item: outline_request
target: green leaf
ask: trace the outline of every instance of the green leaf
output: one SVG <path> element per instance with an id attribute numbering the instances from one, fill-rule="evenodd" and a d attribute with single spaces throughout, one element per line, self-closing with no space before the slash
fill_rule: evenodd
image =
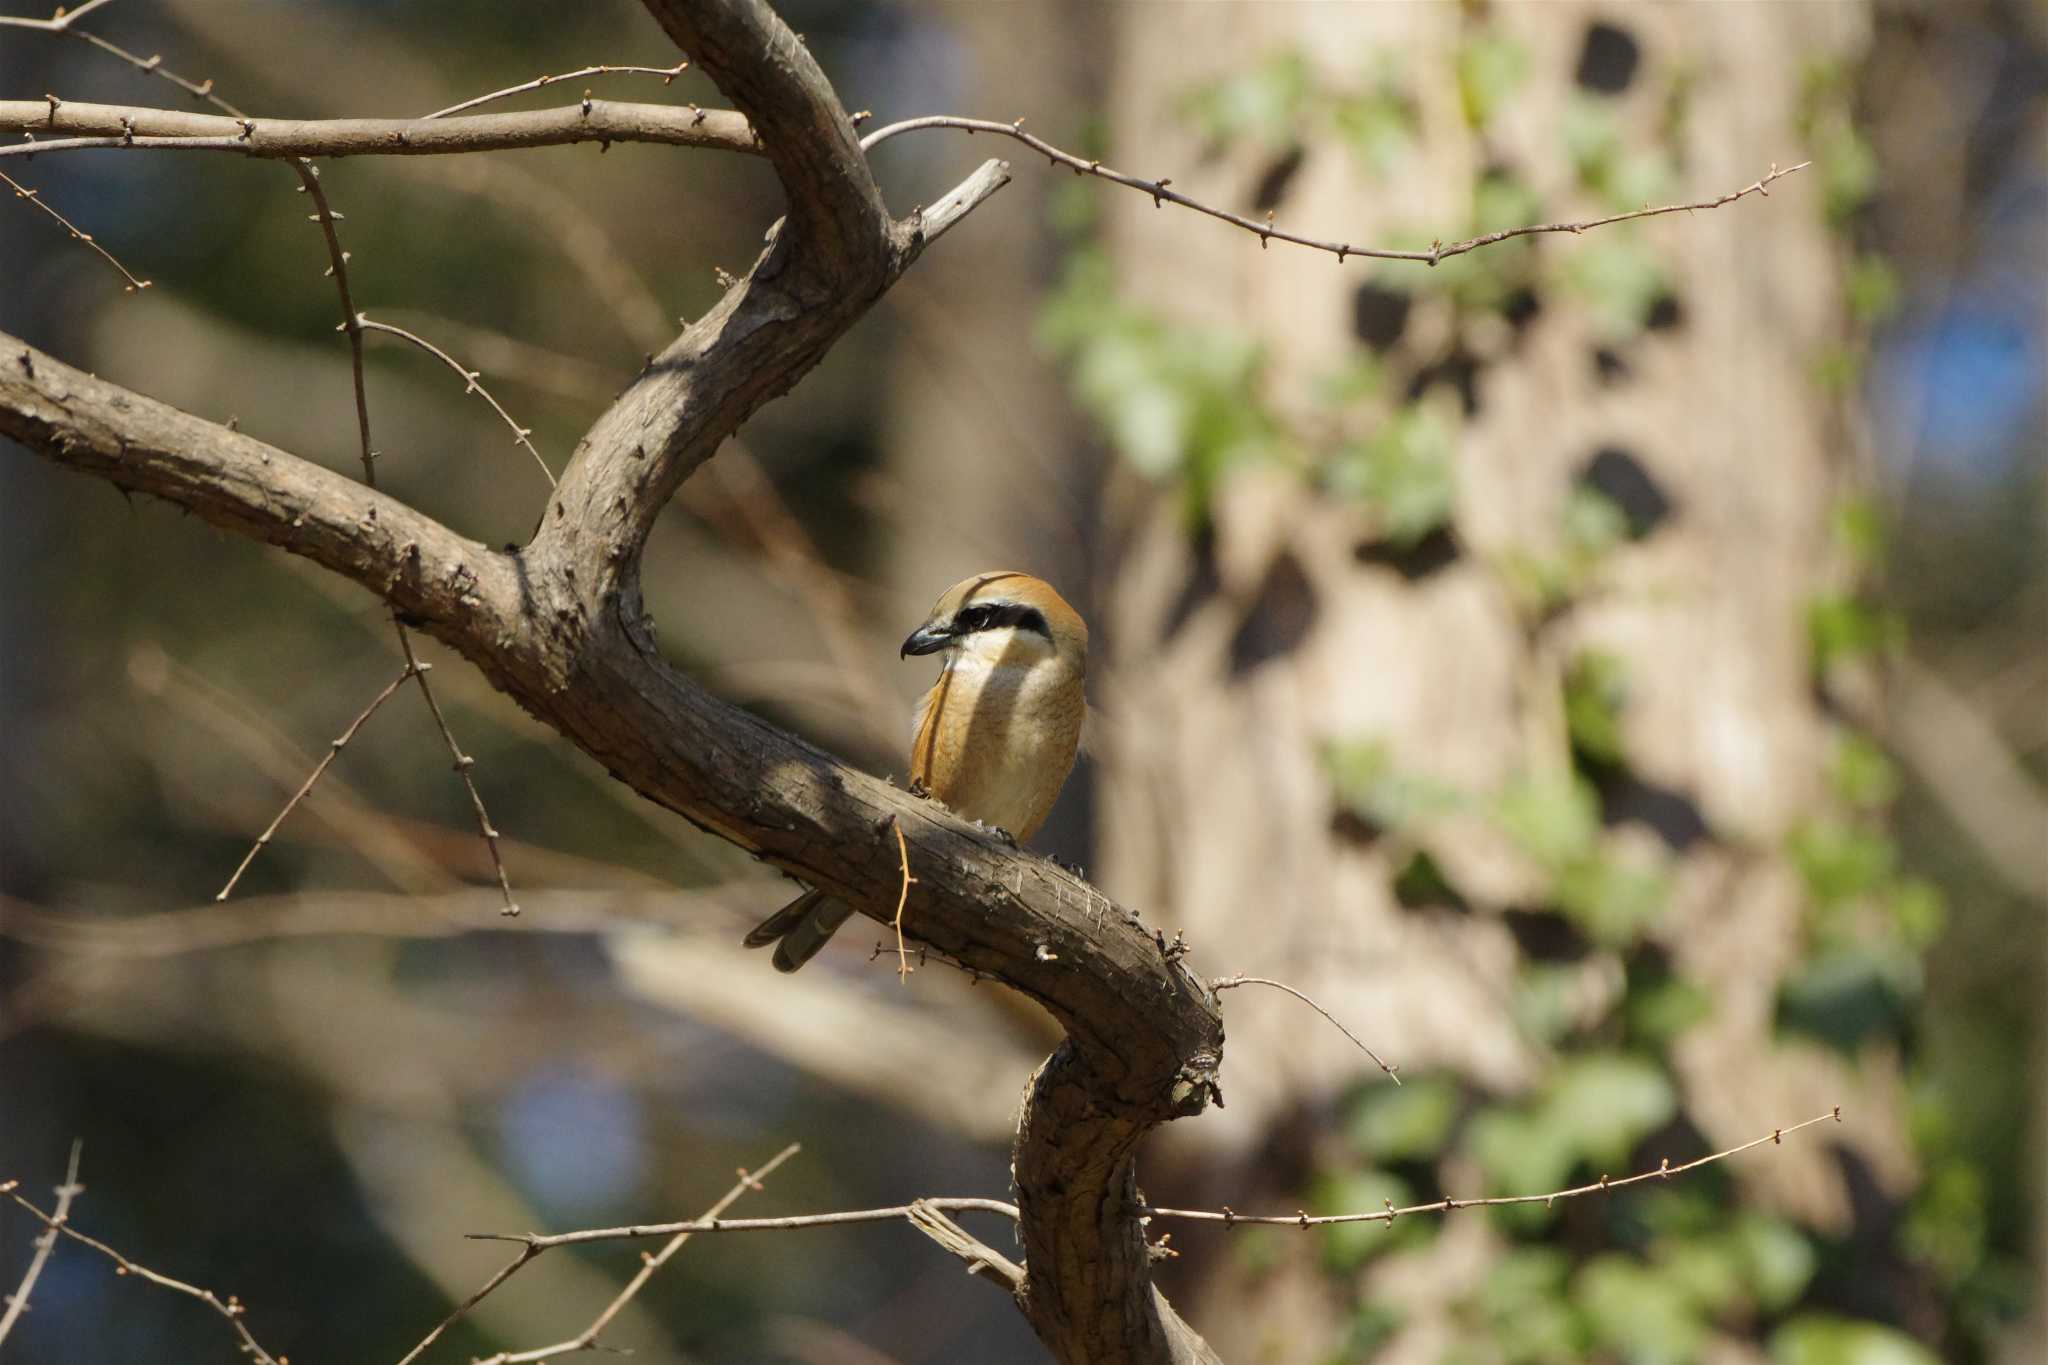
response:
<path id="1" fill-rule="evenodd" d="M 1873 893 L 1889 883 L 1897 868 L 1898 848 L 1885 831 L 1819 817 L 1796 825 L 1788 837 L 1788 849 L 1810 895 L 1821 907 L 1829 908 Z"/>
<path id="2" fill-rule="evenodd" d="M 1574 964 L 1535 962 L 1525 964 L 1516 974 L 1509 1003 L 1513 1017 L 1518 1027 L 1534 1039 L 1553 1044 L 1561 1041 L 1581 1022 L 1584 987 L 1582 974 Z"/>
<path id="3" fill-rule="evenodd" d="M 1302 139 L 1312 87 L 1312 76 L 1306 57 L 1297 50 L 1275 52 L 1257 64 L 1191 91 L 1183 106 L 1209 141 L 1223 146 L 1247 138 L 1275 151 L 1297 145 Z"/>
<path id="4" fill-rule="evenodd" d="M 1505 1253 L 1495 1263 L 1476 1297 L 1475 1306 L 1493 1333 L 1504 1360 L 1513 1365 L 1577 1365 L 1585 1360 L 1591 1344 L 1583 1319 L 1566 1298 L 1571 1264 L 1566 1254 L 1548 1247 L 1517 1247 Z"/>
<path id="5" fill-rule="evenodd" d="M 1834 542 L 1850 556 L 1856 569 L 1870 571 L 1883 561 L 1888 542 L 1885 511 L 1876 500 L 1867 496 L 1850 496 L 1840 499 L 1832 510 L 1831 527 Z"/>
<path id="6" fill-rule="evenodd" d="M 1817 596 L 1808 606 L 1808 630 L 1815 672 L 1823 677 L 1835 664 L 1895 651 L 1904 641 L 1904 622 L 1894 614 L 1845 594 Z"/>
<path id="7" fill-rule="evenodd" d="M 1821 949 L 1780 984 L 1777 1019 L 1781 1028 L 1813 1035 L 1852 1055 L 1867 1038 L 1897 1036 L 1921 992 L 1921 967 L 1917 957 L 1898 948 L 1888 951 L 1862 942 Z"/>
<path id="8" fill-rule="evenodd" d="M 1772 1215 L 1751 1210 L 1740 1215 L 1732 1235 L 1742 1258 L 1746 1283 L 1757 1305 L 1765 1312 L 1777 1312 L 1793 1303 L 1806 1287 L 1816 1268 L 1816 1257 L 1810 1240 L 1789 1222 Z"/>
<path id="9" fill-rule="evenodd" d="M 1466 1130 L 1469 1149 L 1486 1174 L 1490 1188 L 1497 1193 L 1515 1194 L 1548 1191 L 1562 1186 L 1575 1157 L 1570 1134 L 1549 1119 L 1547 1111 L 1528 1112 L 1498 1108 L 1477 1114 Z M 1533 1216 L 1541 1217 L 1542 1205 L 1530 1205 Z"/>
<path id="10" fill-rule="evenodd" d="M 1858 256 L 1851 266 L 1847 278 L 1847 294 L 1851 315 L 1857 323 L 1868 326 L 1885 321 L 1897 312 L 1901 291 L 1897 274 L 1888 259 L 1875 253 L 1865 253 Z"/>
<path id="11" fill-rule="evenodd" d="M 1596 854 L 1576 860 L 1559 871 L 1552 892 L 1561 911 L 1602 946 L 1619 947 L 1633 942 L 1661 913 L 1668 899 L 1669 879 L 1660 869 L 1632 866 L 1608 855 Z"/>
<path id="12" fill-rule="evenodd" d="M 1472 229 L 1474 235 L 1515 228 L 1539 221 L 1542 216 L 1542 201 L 1535 191 L 1514 175 L 1498 170 L 1488 170 L 1479 177 L 1474 188 Z"/>
<path id="13" fill-rule="evenodd" d="M 1411 1218 L 1382 1222 L 1360 1222 L 1328 1225 L 1319 1229 L 1324 1267 L 1334 1273 L 1351 1273 L 1382 1252 L 1434 1234 L 1425 1219 Z M 1369 1169 L 1360 1172 L 1319 1177 L 1312 1188 L 1311 1203 L 1317 1217 L 1382 1210 L 1388 1202 L 1399 1208 L 1414 1201 L 1412 1188 L 1397 1176 L 1383 1170 Z"/>
<path id="14" fill-rule="evenodd" d="M 1771 1335 L 1769 1345 L 1775 1365 L 1938 1365 L 1937 1357 L 1918 1342 L 1895 1329 L 1871 1322 L 1820 1314 L 1806 1314 L 1789 1321 Z"/>
<path id="15" fill-rule="evenodd" d="M 1370 176 L 1384 176 L 1413 143 L 1420 120 L 1413 98 L 1401 88 L 1390 62 L 1362 92 L 1335 96 L 1329 105 L 1332 126 Z"/>
<path id="16" fill-rule="evenodd" d="M 1611 344 L 1631 340 L 1642 330 L 1654 306 L 1671 292 L 1667 276 L 1655 253 L 1640 238 L 1616 235 L 1595 246 L 1590 243 L 1566 257 L 1564 281 L 1586 304 L 1597 332 Z"/>
<path id="17" fill-rule="evenodd" d="M 1467 1128 L 1471 1152 L 1487 1172 L 1493 1188 L 1510 1193 L 1544 1192 L 1562 1186 L 1576 1163 L 1584 1162 L 1595 1175 L 1611 1171 L 1645 1135 L 1669 1121 L 1675 1110 L 1675 1092 L 1663 1071 L 1645 1059 L 1618 1053 L 1581 1055 L 1564 1061 L 1542 1096 L 1526 1109 L 1497 1109 L 1480 1113 Z"/>
<path id="18" fill-rule="evenodd" d="M 1631 530 L 1626 511 L 1609 495 L 1584 484 L 1576 484 L 1567 495 L 1563 512 L 1563 529 L 1567 552 L 1575 571 L 1590 565 L 1629 538 Z"/>
<path id="19" fill-rule="evenodd" d="M 1395 415 L 1371 440 L 1342 449 L 1325 469 L 1326 484 L 1335 492 L 1373 503 L 1380 514 L 1381 536 L 1398 548 L 1411 548 L 1430 533 L 1450 523 L 1455 499 L 1452 429 L 1434 406 L 1411 404 Z"/>
<path id="20" fill-rule="evenodd" d="M 1381 830 L 1397 830 L 1413 822 L 1457 808 L 1463 798 L 1450 786 L 1423 776 L 1401 772 L 1394 766 L 1391 751 L 1383 741 L 1364 740 L 1327 744 L 1321 754 L 1323 766 L 1332 783 L 1336 798 L 1345 808 Z"/>
<path id="21" fill-rule="evenodd" d="M 1571 1293 L 1586 1315 L 1594 1340 L 1631 1365 L 1682 1365 L 1698 1359 L 1709 1337 L 1709 1326 L 1685 1284 L 1670 1274 L 1617 1254 L 1606 1254 L 1589 1261 L 1574 1279 Z"/>
<path id="22" fill-rule="evenodd" d="M 1935 1165 L 1915 1197 L 1903 1231 L 1902 1247 L 1918 1261 L 1934 1266 L 1945 1280 L 1955 1282 L 1973 1270 L 1984 1256 L 1988 1217 L 1984 1173 L 1968 1161 L 1948 1160 Z"/>
<path id="23" fill-rule="evenodd" d="M 1392 889 L 1398 903 L 1407 908 L 1438 907 L 1467 910 L 1470 906 L 1449 879 L 1436 859 L 1425 849 L 1417 849 L 1393 878 Z"/>
<path id="24" fill-rule="evenodd" d="M 1605 191 L 1622 151 L 1621 129 L 1617 117 L 1609 106 L 1575 94 L 1567 103 L 1560 123 L 1565 149 L 1582 185 L 1594 190 Z"/>
<path id="25" fill-rule="evenodd" d="M 1682 1032 L 1708 1017 L 1712 1011 L 1712 998 L 1703 988 L 1679 978 L 1666 978 L 1653 983 L 1631 987 L 1626 998 L 1625 1011 L 1630 1039 L 1651 1047 L 1666 1047 Z"/>
<path id="26" fill-rule="evenodd" d="M 1378 396 L 1385 388 L 1385 373 L 1379 362 L 1368 352 L 1361 350 L 1335 369 L 1318 376 L 1313 385 L 1313 397 L 1318 404 L 1331 408 L 1342 408 L 1357 402 Z"/>
<path id="27" fill-rule="evenodd" d="M 1466 41 L 1458 53 L 1457 72 L 1461 102 L 1468 124 L 1475 129 L 1483 128 L 1525 78 L 1529 63 L 1527 50 L 1517 41 L 1502 34 L 1482 32 Z"/>
<path id="28" fill-rule="evenodd" d="M 1593 854 L 1600 831 L 1599 797 L 1590 782 L 1578 777 L 1521 777 L 1511 782 L 1497 798 L 1496 814 L 1503 828 L 1520 848 L 1541 865 L 1556 871 Z"/>
<path id="29" fill-rule="evenodd" d="M 1620 717 L 1627 701 L 1626 665 L 1619 655 L 1603 650 L 1585 650 L 1574 656 L 1564 678 L 1564 707 L 1568 732 L 1575 750 L 1586 759 L 1607 766 L 1622 766 L 1626 757 Z"/>
<path id="30" fill-rule="evenodd" d="M 1854 732 L 1846 732 L 1835 746 L 1830 772 L 1830 784 L 1838 797 L 1851 806 L 1866 810 L 1876 810 L 1889 806 L 1899 795 L 1900 783 L 1895 765 L 1879 746 L 1867 736 Z"/>
<path id="31" fill-rule="evenodd" d="M 1376 1085 L 1362 1091 L 1350 1112 L 1347 1133 L 1354 1146 L 1369 1159 L 1383 1163 L 1432 1157 L 1441 1150 L 1457 1117 L 1459 1097 L 1456 1087 L 1444 1080 L 1423 1079 L 1395 1087 Z"/>
<path id="32" fill-rule="evenodd" d="M 1116 451 L 1150 479 L 1180 482 L 1193 521 L 1205 520 L 1215 488 L 1234 465 L 1254 460 L 1284 458 L 1289 453 L 1279 423 L 1262 402 L 1264 351 L 1251 339 L 1220 330 L 1172 327 L 1118 299 L 1106 256 L 1092 248 L 1073 254 L 1064 281 L 1040 317 L 1040 340 L 1067 364 L 1070 382 L 1080 404 L 1101 425 Z"/>
<path id="33" fill-rule="evenodd" d="M 1727 1237 L 1706 1236 L 1672 1241 L 1659 1247 L 1654 1259 L 1657 1269 L 1680 1288 L 1690 1302 L 1709 1314 L 1719 1314 L 1742 1302 L 1748 1292 L 1741 1250 Z"/>
<path id="34" fill-rule="evenodd" d="M 1609 1168 L 1624 1160 L 1638 1141 L 1671 1119 L 1677 1102 L 1671 1081 L 1659 1067 L 1640 1057 L 1616 1053 L 1584 1055 L 1564 1062 L 1544 1104 L 1550 1120 L 1564 1131 L 1575 1152 L 1596 1167 Z"/>
<path id="35" fill-rule="evenodd" d="M 1890 894 L 1889 908 L 1894 925 L 1904 946 L 1917 953 L 1925 951 L 1939 939 L 1945 927 L 1947 915 L 1946 898 L 1937 886 L 1918 878 L 1905 878 L 1895 883 Z"/>
<path id="36" fill-rule="evenodd" d="M 1826 123 L 1816 157 L 1823 184 L 1823 196 L 1827 221 L 1836 226 L 1843 225 L 1867 204 L 1876 192 L 1880 170 L 1874 148 L 1845 118 Z"/>

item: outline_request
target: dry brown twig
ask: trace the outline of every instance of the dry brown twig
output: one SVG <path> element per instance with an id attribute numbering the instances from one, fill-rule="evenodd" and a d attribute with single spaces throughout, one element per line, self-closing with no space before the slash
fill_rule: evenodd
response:
<path id="1" fill-rule="evenodd" d="M 61 225 L 70 235 L 72 239 L 84 243 L 109 263 L 125 280 L 124 292 L 132 294 L 151 287 L 151 281 L 137 277 L 91 234 L 83 231 L 41 198 L 39 190 L 25 186 L 4 173 L 0 173 L 0 182 L 12 189 L 16 197 L 27 200 L 35 207 Z"/>
<path id="2" fill-rule="evenodd" d="M 448 353 L 418 334 L 397 325 L 369 319 L 367 315 L 358 313 L 355 320 L 363 330 L 395 336 L 426 352 L 462 378 L 465 383 L 465 396 L 472 393 L 479 395 L 514 433 L 515 444 L 526 450 L 540 469 L 551 490 L 557 486 L 556 476 L 530 440 L 532 429 L 519 424 L 481 382 L 481 372 L 467 369 Z"/>
<path id="3" fill-rule="evenodd" d="M 1111 169 L 1100 162 L 1067 152 L 1024 130 L 1022 117 L 1010 123 L 942 115 L 905 120 L 868 133 L 860 142 L 864 151 L 907 132 L 941 128 L 1009 137 L 1046 156 L 1051 164 L 1148 194 L 1156 204 L 1171 203 L 1217 219 L 1259 236 L 1262 247 L 1276 240 L 1335 255 L 1340 263 L 1348 256 L 1420 262 L 1433 267 L 1442 260 L 1516 237 L 1562 233 L 1574 234 L 1622 222 L 1674 213 L 1713 209 L 1756 193 L 1768 197 L 1769 185 L 1810 165 L 1809 160 L 1781 169 L 1772 163 L 1767 174 L 1749 185 L 1713 199 L 1643 208 L 1593 219 L 1523 226 L 1486 233 L 1446 245 L 1438 241 L 1425 251 L 1367 247 L 1304 236 L 1277 228 L 1270 218 L 1258 221 L 1205 203 L 1170 189 L 1171 178 L 1148 180 Z"/>
<path id="4" fill-rule="evenodd" d="M 244 874 L 261 851 L 269 844 L 281 825 L 305 799 L 339 756 L 341 752 L 373 714 L 413 675 L 413 665 L 408 665 L 364 707 L 337 738 L 330 742 L 328 750 L 257 839 L 214 899 L 218 902 L 227 900 Z"/>
<path id="5" fill-rule="evenodd" d="M 537 90 L 561 81 L 594 76 L 629 74 L 661 76 L 666 87 L 689 68 L 689 62 L 684 60 L 672 67 L 664 68 L 624 65 L 604 65 L 590 66 L 567 72 L 541 76 L 529 81 L 466 100 L 424 116 L 428 120 L 445 118 L 505 98 Z"/>
<path id="6" fill-rule="evenodd" d="M 48 1229 L 35 1240 L 35 1249 L 23 1277 L 15 1291 L 5 1299 L 4 1312 L 0 1312 L 0 1342 L 4 1342 L 21 1316 L 28 1311 L 31 1293 L 54 1249 L 59 1231 L 66 1223 L 73 1198 L 84 1189 L 77 1181 L 83 1141 L 74 1139 L 70 1149 L 65 1178 L 55 1189 L 56 1199 L 54 1214 L 44 1219 Z M 0 1187 L 12 1195 L 17 1182 L 9 1180 Z M 16 1202 L 27 1203 L 15 1194 Z"/>
<path id="7" fill-rule="evenodd" d="M 160 78 L 231 116 L 242 117 L 242 111 L 213 93 L 213 81 L 209 78 L 195 82 L 165 67 L 159 54 L 143 58 L 97 35 L 76 26 L 77 22 L 111 0 L 89 0 L 84 4 L 68 12 L 61 6 L 52 19 L 40 20 L 0 16 L 0 26 L 10 26 L 63 34 L 78 39 L 148 75 Z"/>
<path id="8" fill-rule="evenodd" d="M 1373 1061 L 1397 1086 L 1401 1084 L 1397 1066 L 1386 1062 L 1319 1003 L 1296 988 L 1276 980 L 1239 973 L 1232 976 L 1211 982 L 1211 988 L 1219 992 L 1247 985 L 1261 985 L 1282 991 L 1307 1005 L 1321 1015 Z"/>
<path id="9" fill-rule="evenodd" d="M 376 489 L 375 462 L 379 454 L 373 449 L 365 378 L 363 336 L 368 324 L 354 305 L 347 272 L 349 256 L 338 241 L 338 219 L 322 191 L 318 168 L 301 158 L 290 163 L 301 179 L 301 188 L 315 205 L 314 219 L 320 225 L 330 260 L 328 275 L 335 280 L 351 350 L 351 366 L 364 484 Z M 454 768 L 469 797 L 502 893 L 501 913 L 509 916 L 519 914 L 499 844 L 499 836 L 471 773 L 475 761 L 460 748 L 414 648 L 409 630 L 393 611 L 392 621 L 408 673 L 415 681 L 451 756 Z"/>
<path id="10" fill-rule="evenodd" d="M 911 875 L 908 858 L 907 842 L 899 822 L 891 822 L 898 843 L 902 880 L 902 884 L 895 910 L 893 921 L 898 959 L 899 981 L 905 981 L 913 969 L 910 965 L 902 929 L 903 914 L 910 887 L 917 879 Z"/>
<path id="11" fill-rule="evenodd" d="M 552 1346 L 492 1356 L 476 1365 L 535 1365 L 556 1356 L 598 1348 L 598 1336 L 645 1284 L 690 1238 L 696 1229 L 686 1228 L 675 1232 L 659 1253 L 644 1256 L 640 1270 L 584 1330 L 568 1340 Z M 529 1243 L 522 1252 L 447 1315 L 420 1342 L 399 1361 L 397 1365 L 410 1365 L 452 1325 L 463 1318 L 482 1300 L 547 1248 Z M 761 1181 L 801 1150 L 800 1144 L 791 1143 L 756 1170 L 739 1169 L 737 1182 L 707 1210 L 699 1221 L 714 1222 L 747 1191 L 762 1189 Z"/>
<path id="12" fill-rule="evenodd" d="M 45 1242 L 39 1243 L 39 1257 L 47 1257 L 47 1247 L 60 1236 L 91 1249 L 114 1263 L 116 1275 L 137 1278 L 203 1302 L 227 1320 L 239 1340 L 241 1352 L 262 1365 L 283 1365 L 257 1342 L 244 1321 L 246 1308 L 232 1293 L 223 1299 L 214 1292 L 174 1278 L 136 1262 L 108 1244 L 75 1229 L 68 1221 L 68 1191 L 75 1194 L 78 1144 L 74 1143 L 69 1175 L 53 1212 L 47 1212 L 15 1191 L 11 1181 L 0 1185 L 0 1191 L 46 1226 Z M 12 1314 L 8 1320 L 0 1321 L 0 1339 L 4 1339 Z"/>
<path id="13" fill-rule="evenodd" d="M 1542 1203 L 1546 1208 L 1558 1201 L 1609 1191 L 1652 1180 L 1664 1180 L 1732 1157 L 1765 1144 L 1781 1145 L 1785 1136 L 1827 1121 L 1841 1122 L 1841 1106 L 1834 1106 L 1829 1112 L 1771 1132 L 1754 1140 L 1674 1166 L 1665 1158 L 1657 1168 L 1618 1179 L 1603 1176 L 1594 1182 L 1549 1193 L 1457 1199 L 1446 1196 L 1436 1201 L 1397 1208 L 1390 1204 L 1380 1211 L 1318 1216 L 1300 1212 L 1294 1215 L 1239 1215 L 1226 1206 L 1220 1211 L 1172 1209 L 1147 1206 L 1139 1211 L 1144 1218 L 1169 1218 L 1222 1223 L 1229 1227 L 1238 1224 L 1311 1227 L 1367 1222 L 1390 1222 L 1401 1216 L 1436 1213 L 1476 1207 L 1496 1207 Z"/>
<path id="14" fill-rule="evenodd" d="M 0 16 L 0 26 L 16 27 L 51 32 L 68 32 L 74 24 L 112 0 L 87 0 L 73 10 L 59 5 L 50 19 L 40 19 Z"/>

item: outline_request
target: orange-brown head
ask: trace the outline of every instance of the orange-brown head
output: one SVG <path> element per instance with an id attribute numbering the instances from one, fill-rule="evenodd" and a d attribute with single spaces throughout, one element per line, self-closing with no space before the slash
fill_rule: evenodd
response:
<path id="1" fill-rule="evenodd" d="M 1048 582 L 1017 570 L 981 573 L 957 583 L 938 598 L 925 622 L 902 643 L 902 657 L 948 651 L 948 666 L 967 656 L 991 666 L 1030 667 L 1050 659 L 1071 668 L 1077 677 L 1084 673 L 1089 631 L 1082 619 Z"/>

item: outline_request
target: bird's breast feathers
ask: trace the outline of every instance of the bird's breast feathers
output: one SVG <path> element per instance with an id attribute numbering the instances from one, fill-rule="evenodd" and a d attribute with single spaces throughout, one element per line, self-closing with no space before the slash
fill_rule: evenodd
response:
<path id="1" fill-rule="evenodd" d="M 1030 837 L 1044 821 L 1073 764 L 1086 709 L 1081 675 L 1055 658 L 1043 658 L 1027 666 L 988 663 L 969 655 L 952 659 L 919 706 L 912 752 L 912 777 L 919 785 L 961 815 L 1003 828 L 1020 840 Z"/>

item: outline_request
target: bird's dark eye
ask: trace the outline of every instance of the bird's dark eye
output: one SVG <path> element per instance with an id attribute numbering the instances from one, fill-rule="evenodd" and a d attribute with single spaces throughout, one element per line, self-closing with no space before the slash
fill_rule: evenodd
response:
<path id="1" fill-rule="evenodd" d="M 1043 614 L 1035 608 L 1010 601 L 972 605 L 957 613 L 954 623 L 954 633 L 965 634 L 1008 627 L 1032 631 L 1050 639 L 1050 632 Z"/>

